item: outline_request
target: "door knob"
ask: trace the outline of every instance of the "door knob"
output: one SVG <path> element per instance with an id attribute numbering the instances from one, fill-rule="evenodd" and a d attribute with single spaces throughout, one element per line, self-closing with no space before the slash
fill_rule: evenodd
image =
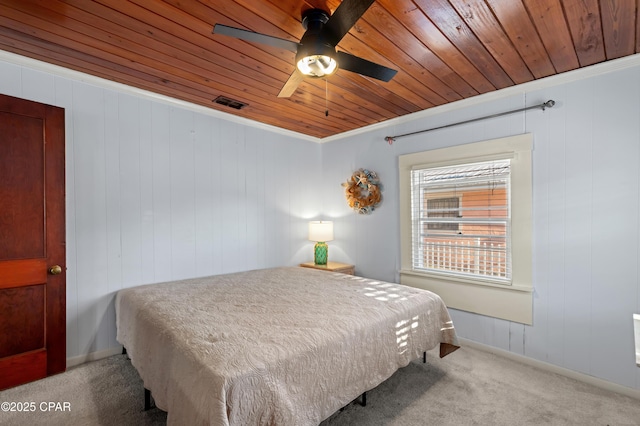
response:
<path id="1" fill-rule="evenodd" d="M 58 265 L 54 265 L 49 269 L 49 273 L 52 275 L 56 275 L 61 273 L 62 272 L 62 268 Z"/>

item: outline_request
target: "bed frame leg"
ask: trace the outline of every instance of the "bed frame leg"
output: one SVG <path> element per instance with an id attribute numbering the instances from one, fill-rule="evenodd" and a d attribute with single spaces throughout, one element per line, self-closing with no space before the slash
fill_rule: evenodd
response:
<path id="1" fill-rule="evenodd" d="M 426 363 L 427 361 L 427 355 L 426 351 L 424 352 L 423 353 L 423 363 Z"/>
<path id="2" fill-rule="evenodd" d="M 365 407 L 367 405 L 366 392 L 365 392 L 361 395 L 360 404 L 361 406 Z"/>
<path id="3" fill-rule="evenodd" d="M 144 389 L 144 411 L 147 411 L 153 408 L 151 402 L 151 391 L 145 388 Z"/>

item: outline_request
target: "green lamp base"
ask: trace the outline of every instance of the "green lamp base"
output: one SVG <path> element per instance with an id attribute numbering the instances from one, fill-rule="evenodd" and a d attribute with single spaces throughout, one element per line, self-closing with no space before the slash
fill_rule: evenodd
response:
<path id="1" fill-rule="evenodd" d="M 314 247 L 314 263 L 317 265 L 326 265 L 328 257 L 328 245 L 324 242 L 317 242 Z"/>

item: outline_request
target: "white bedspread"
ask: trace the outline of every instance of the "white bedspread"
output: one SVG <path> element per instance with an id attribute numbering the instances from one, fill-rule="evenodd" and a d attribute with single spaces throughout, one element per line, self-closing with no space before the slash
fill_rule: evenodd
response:
<path id="1" fill-rule="evenodd" d="M 346 275 L 297 267 L 260 270 L 137 287 L 120 291 L 116 297 L 117 339 L 123 345 L 158 407 L 168 412 L 168 425 L 316 425 L 365 391 L 372 389 L 388 378 L 399 368 L 441 343 L 457 345 L 456 335 L 447 310 L 441 299 L 434 293 L 409 287 Z"/>

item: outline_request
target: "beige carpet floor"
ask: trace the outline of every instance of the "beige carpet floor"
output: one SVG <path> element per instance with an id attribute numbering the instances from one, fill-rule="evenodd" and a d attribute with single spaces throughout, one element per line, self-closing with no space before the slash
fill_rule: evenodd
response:
<path id="1" fill-rule="evenodd" d="M 407 426 L 438 425 L 640 425 L 640 400 L 617 394 L 476 349 L 464 347 L 442 360 L 430 355 L 426 365 L 419 360 L 400 370 L 383 384 L 367 393 L 367 407 L 352 403 L 323 422 L 321 426 L 364 426 L 387 425 Z M 35 403 L 35 412 L 12 412 L 0 411 L 0 425 L 165 425 L 167 414 L 157 409 L 143 412 L 143 388 L 139 376 L 125 356 L 119 355 L 75 367 L 62 374 L 15 388 L 0 392 L 0 403 Z M 65 408 L 66 401 L 71 411 L 54 411 Z"/>

